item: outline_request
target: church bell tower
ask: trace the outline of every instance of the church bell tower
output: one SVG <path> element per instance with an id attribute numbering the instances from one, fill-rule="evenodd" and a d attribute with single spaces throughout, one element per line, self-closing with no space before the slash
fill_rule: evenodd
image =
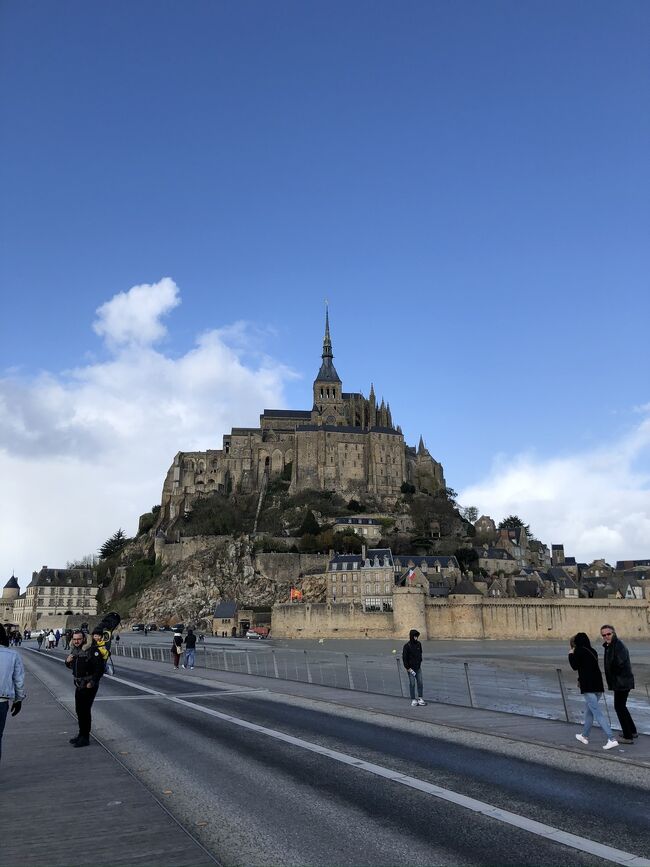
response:
<path id="1" fill-rule="evenodd" d="M 313 397 L 312 422 L 319 425 L 342 425 L 347 423 L 345 415 L 345 408 L 342 395 L 342 383 L 333 364 L 333 355 L 329 327 L 329 317 L 328 308 L 326 307 L 325 333 L 323 342 L 322 361 L 318 374 L 313 384 Z"/>

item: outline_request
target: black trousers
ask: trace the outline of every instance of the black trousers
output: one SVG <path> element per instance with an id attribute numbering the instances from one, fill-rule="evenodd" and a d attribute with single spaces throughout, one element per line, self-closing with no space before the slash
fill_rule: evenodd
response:
<path id="1" fill-rule="evenodd" d="M 633 735 L 637 733 L 636 727 L 626 705 L 629 694 L 629 690 L 614 690 L 614 707 L 622 729 L 622 734 L 624 738 L 630 739 Z"/>
<path id="2" fill-rule="evenodd" d="M 75 707 L 79 728 L 79 735 L 83 737 L 89 737 L 91 729 L 91 708 L 98 690 L 98 684 L 91 688 L 76 688 L 75 693 Z"/>

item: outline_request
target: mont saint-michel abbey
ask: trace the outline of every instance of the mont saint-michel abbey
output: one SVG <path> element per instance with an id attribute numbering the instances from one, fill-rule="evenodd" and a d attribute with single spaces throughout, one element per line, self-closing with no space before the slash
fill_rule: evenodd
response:
<path id="1" fill-rule="evenodd" d="M 331 490 L 348 497 L 368 495 L 387 505 L 402 496 L 402 485 L 409 482 L 416 490 L 432 492 L 445 485 L 442 466 L 428 453 L 421 436 L 418 448 L 406 445 L 401 428 L 394 425 L 389 405 L 382 400 L 378 406 L 372 385 L 368 399 L 361 393 L 345 392 L 334 365 L 328 313 L 326 313 L 321 365 L 313 385 L 313 404 L 311 410 L 264 409 L 258 429 L 236 427 L 223 437 L 222 449 L 200 452 L 178 452 L 168 472 L 163 487 L 161 518 L 165 524 L 174 521 L 197 495 L 218 492 L 256 493 L 262 490 L 269 479 L 281 475 L 290 482 L 290 494 L 306 489 Z"/>

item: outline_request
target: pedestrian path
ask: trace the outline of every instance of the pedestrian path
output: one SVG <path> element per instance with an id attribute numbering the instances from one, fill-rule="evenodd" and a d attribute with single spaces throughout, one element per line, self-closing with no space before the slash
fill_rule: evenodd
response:
<path id="1" fill-rule="evenodd" d="M 7 721 L 0 764 L 1 822 L 0 867 L 33 867 L 69 867 L 92 864 L 131 865 L 214 865 L 216 861 L 176 821 L 160 802 L 108 752 L 95 742 L 89 748 L 73 749 L 67 741 L 77 733 L 76 721 L 38 680 L 30 675 L 28 696 L 18 717 Z"/>

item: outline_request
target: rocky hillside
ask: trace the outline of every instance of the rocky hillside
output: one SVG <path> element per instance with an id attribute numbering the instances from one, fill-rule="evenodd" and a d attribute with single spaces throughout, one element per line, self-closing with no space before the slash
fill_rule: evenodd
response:
<path id="1" fill-rule="evenodd" d="M 342 538 L 331 530 L 333 516 L 368 511 L 377 503 L 344 503 L 328 492 L 304 492 L 290 498 L 281 479 L 272 486 L 259 517 L 259 532 L 254 538 L 247 528 L 253 510 L 250 503 L 240 504 L 219 495 L 198 500 L 190 512 L 172 528 L 168 528 L 163 547 L 181 550 L 180 556 L 154 559 L 154 543 L 160 523 L 154 510 L 141 518 L 138 537 L 123 549 L 104 582 L 103 605 L 121 612 L 125 622 L 190 622 L 207 628 L 216 603 L 224 599 L 236 599 L 240 608 L 268 606 L 288 600 L 291 586 L 301 587 L 305 601 L 320 602 L 325 600 L 325 581 L 313 574 L 325 571 L 329 549 L 360 551 L 360 537 Z M 394 553 L 451 553 L 467 542 L 468 524 L 459 515 L 452 491 L 445 490 L 434 496 L 408 493 L 389 513 L 382 511 L 385 536 L 377 546 L 391 547 Z M 311 532 L 304 527 L 308 512 L 316 522 Z M 221 531 L 232 535 L 211 535 Z"/>

